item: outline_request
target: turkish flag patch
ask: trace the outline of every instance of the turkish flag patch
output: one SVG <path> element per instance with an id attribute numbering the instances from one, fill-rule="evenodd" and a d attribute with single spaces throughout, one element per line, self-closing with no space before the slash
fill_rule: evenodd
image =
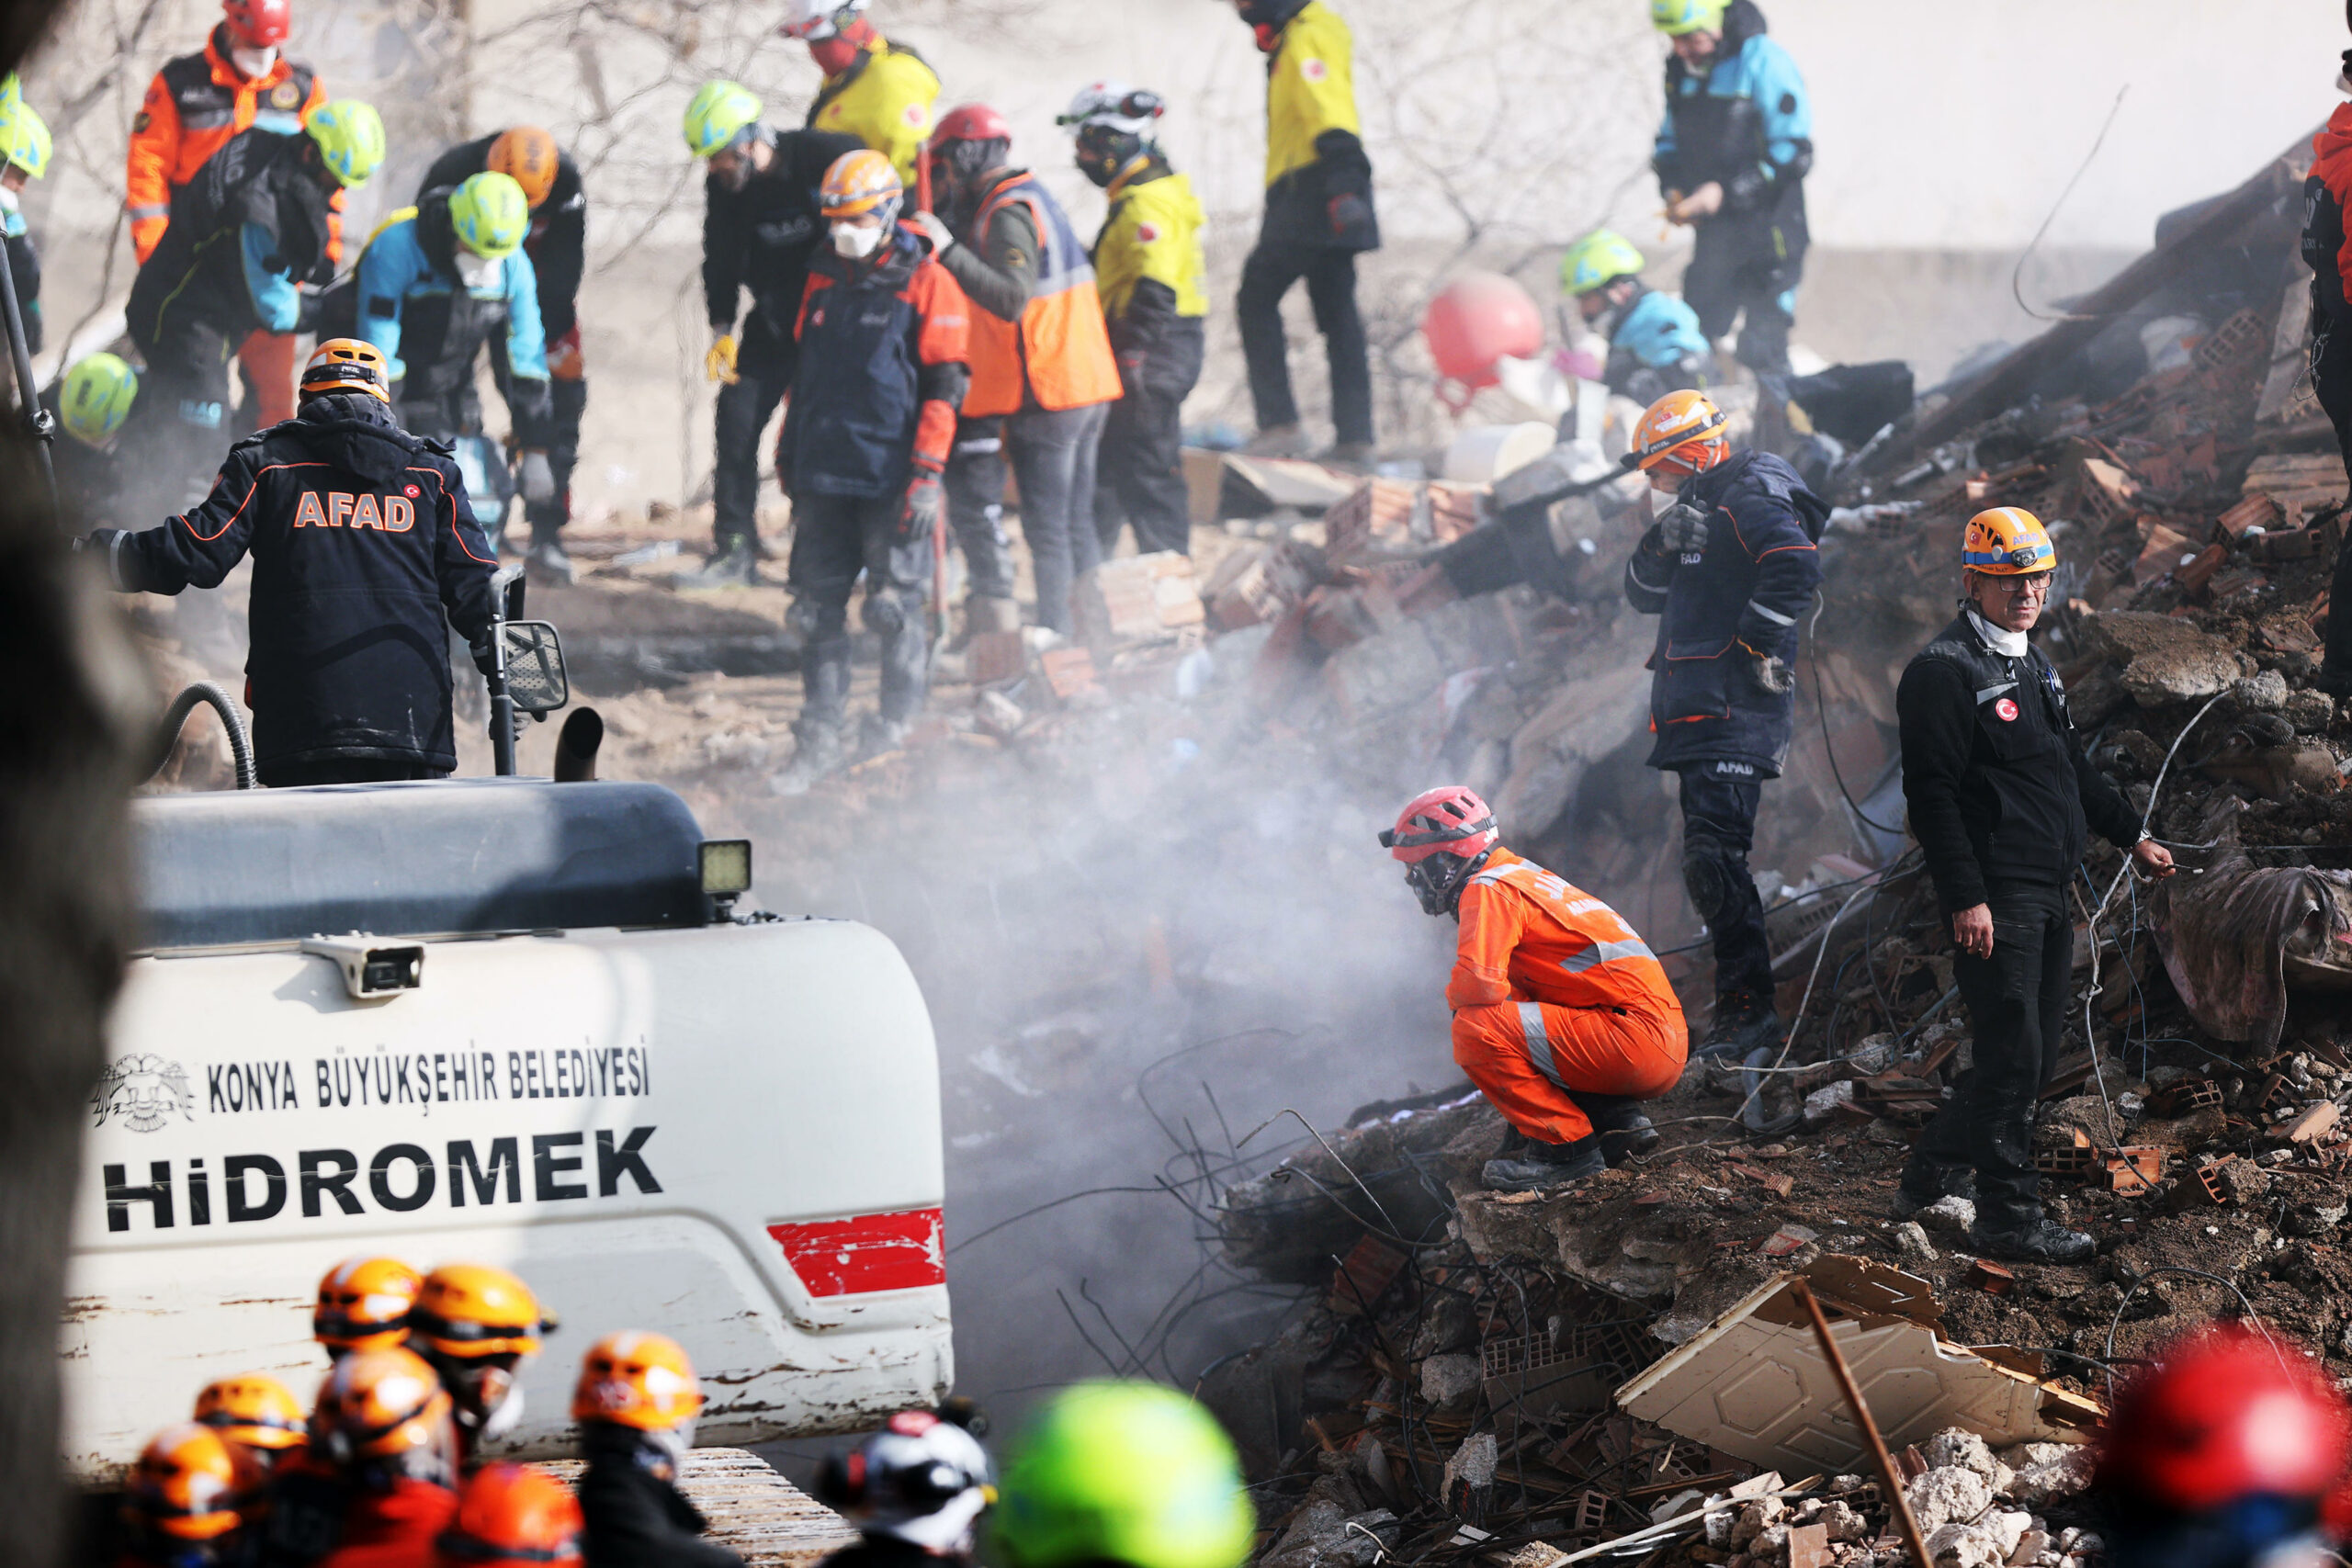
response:
<path id="1" fill-rule="evenodd" d="M 1320 84 L 1327 79 L 1329 73 L 1325 62 L 1317 58 L 1307 58 L 1301 62 L 1300 72 L 1303 78 L 1310 84 Z"/>
<path id="2" fill-rule="evenodd" d="M 2019 711 L 2017 704 L 2010 698 L 2003 697 L 1995 704 L 1995 712 L 2003 722 L 2014 722 L 2018 716 Z"/>
<path id="3" fill-rule="evenodd" d="M 1143 221 L 1136 226 L 1136 236 L 1138 242 L 1145 243 L 1156 242 L 1160 236 L 1160 231 L 1156 225 Z"/>
<path id="4" fill-rule="evenodd" d="M 929 109 L 927 105 L 918 102 L 909 104 L 903 111 L 904 121 L 912 129 L 921 130 L 927 126 L 929 119 Z"/>
<path id="5" fill-rule="evenodd" d="M 404 494 L 411 499 L 415 499 L 421 497 L 421 488 L 413 482 L 403 486 Z"/>

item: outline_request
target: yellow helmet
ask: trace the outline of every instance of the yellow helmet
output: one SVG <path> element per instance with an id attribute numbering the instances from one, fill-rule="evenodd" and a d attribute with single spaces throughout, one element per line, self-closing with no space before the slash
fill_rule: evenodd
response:
<path id="1" fill-rule="evenodd" d="M 625 1331 L 602 1337 L 585 1353 L 571 1411 L 575 1420 L 603 1422 L 646 1430 L 667 1430 L 697 1416 L 706 1400 L 687 1354 L 674 1340 L 655 1333 Z"/>
<path id="2" fill-rule="evenodd" d="M 408 1333 L 410 1316 L 424 1278 L 404 1262 L 391 1258 L 361 1256 L 349 1258 L 331 1269 L 320 1280 L 313 1323 L 314 1337 L 332 1351 L 398 1348 Z M 313 369 L 338 344 L 354 340 L 332 340 L 314 355 Z"/>
<path id="3" fill-rule="evenodd" d="M 283 1382 L 265 1373 L 254 1372 L 216 1380 L 199 1392 L 193 1413 L 197 1421 L 218 1431 L 228 1442 L 254 1449 L 276 1450 L 298 1447 L 305 1441 L 305 1413 Z"/>
<path id="4" fill-rule="evenodd" d="M 236 1530 L 243 1521 L 239 1509 L 260 1481 L 257 1472 L 213 1427 L 191 1422 L 166 1427 L 146 1445 L 130 1474 L 127 1488 L 129 1515 L 151 1531 L 178 1541 L 216 1541 Z"/>
<path id="5" fill-rule="evenodd" d="M 1650 405 L 1636 424 L 1632 438 L 1632 455 L 1642 470 L 1660 469 L 1688 477 L 1702 473 L 1724 461 L 1730 452 L 1724 434 L 1728 419 L 1702 391 L 1682 389 L 1668 393 Z"/>
<path id="6" fill-rule="evenodd" d="M 859 149 L 842 155 L 827 170 L 820 186 L 820 206 L 828 220 L 857 216 L 885 207 L 894 211 L 903 193 L 903 184 L 888 157 L 871 149 Z"/>
<path id="7" fill-rule="evenodd" d="M 2056 564 L 2055 548 L 2042 523 L 2030 512 L 2019 507 L 2004 506 L 1979 513 L 1968 523 L 1963 540 L 1963 564 L 1966 569 L 1991 575 L 2027 575 L 2052 571 Z"/>
<path id="8" fill-rule="evenodd" d="M 322 1387 L 311 1420 L 312 1443 L 342 1466 L 364 1460 L 412 1461 L 428 1474 L 453 1466 L 456 1455 L 451 1401 L 434 1369 L 421 1358 L 403 1348 L 356 1352 L 339 1361 Z"/>
<path id="9" fill-rule="evenodd" d="M 556 1327 L 553 1317 L 543 1317 L 535 1295 L 519 1278 L 503 1269 L 473 1264 L 449 1264 L 436 1269 L 425 1277 L 410 1319 L 413 1341 L 440 1356 L 468 1360 L 501 1354 L 534 1354 L 541 1348 L 538 1335 Z"/>

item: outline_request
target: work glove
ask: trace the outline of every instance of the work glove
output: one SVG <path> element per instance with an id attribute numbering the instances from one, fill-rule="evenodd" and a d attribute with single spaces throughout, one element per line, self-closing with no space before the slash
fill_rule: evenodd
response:
<path id="1" fill-rule="evenodd" d="M 919 468 L 907 486 L 898 524 L 897 544 L 903 545 L 928 537 L 934 532 L 944 516 L 945 502 L 944 490 L 939 474 Z"/>
<path id="2" fill-rule="evenodd" d="M 1706 511 L 1687 502 L 1678 502 L 1658 519 L 1657 525 L 1660 547 L 1668 554 L 1678 557 L 1704 553 L 1709 536 Z"/>
<path id="3" fill-rule="evenodd" d="M 738 370 L 739 344 L 732 333 L 724 333 L 718 337 L 706 355 L 706 373 L 707 380 L 730 385 L 738 383 L 741 379 Z"/>
<path id="4" fill-rule="evenodd" d="M 1793 672 L 1788 662 L 1776 655 L 1756 654 L 1751 651 L 1751 672 L 1758 686 L 1765 694 L 1776 696 L 1786 695 L 1793 690 Z"/>
<path id="5" fill-rule="evenodd" d="M 556 486 L 548 452 L 541 450 L 526 450 L 523 454 L 520 470 L 520 481 L 523 495 L 527 502 L 538 503 L 552 501 L 556 494 Z"/>
<path id="6" fill-rule="evenodd" d="M 932 242 L 934 254 L 943 255 L 958 242 L 946 221 L 934 212 L 923 210 L 912 214 L 909 220 Z"/>

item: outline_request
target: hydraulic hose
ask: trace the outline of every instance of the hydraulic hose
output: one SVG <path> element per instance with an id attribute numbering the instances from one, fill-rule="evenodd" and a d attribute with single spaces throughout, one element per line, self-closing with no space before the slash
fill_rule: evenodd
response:
<path id="1" fill-rule="evenodd" d="M 182 691 L 168 708 L 158 729 L 153 759 L 144 777 L 151 779 L 171 761 L 186 720 L 199 704 L 209 704 L 219 716 L 228 737 L 235 766 L 238 789 L 259 788 L 248 729 L 235 704 L 221 687 L 209 681 L 195 682 Z"/>

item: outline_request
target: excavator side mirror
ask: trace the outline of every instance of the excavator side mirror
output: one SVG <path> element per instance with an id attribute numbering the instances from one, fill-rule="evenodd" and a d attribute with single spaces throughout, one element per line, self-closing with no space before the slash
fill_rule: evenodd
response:
<path id="1" fill-rule="evenodd" d="M 508 692 L 517 712 L 537 715 L 561 709 L 569 701 L 568 679 L 558 629 L 548 621 L 505 621 L 501 627 L 505 646 L 505 671 Z"/>

